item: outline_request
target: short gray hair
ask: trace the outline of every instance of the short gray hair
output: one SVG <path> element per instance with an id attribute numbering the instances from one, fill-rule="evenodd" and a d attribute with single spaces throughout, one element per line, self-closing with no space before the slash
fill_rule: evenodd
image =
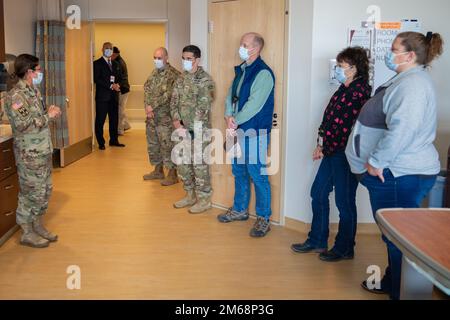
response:
<path id="1" fill-rule="evenodd" d="M 256 46 L 260 47 L 261 51 L 262 51 L 265 45 L 265 41 L 263 37 L 259 33 L 253 32 L 249 32 L 244 35 L 244 37 L 247 36 L 253 36 L 253 42 Z"/>

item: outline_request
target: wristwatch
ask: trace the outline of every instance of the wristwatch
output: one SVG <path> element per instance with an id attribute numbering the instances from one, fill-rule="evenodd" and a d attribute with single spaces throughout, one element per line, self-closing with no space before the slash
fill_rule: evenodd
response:
<path id="1" fill-rule="evenodd" d="M 319 128 L 318 136 L 317 141 L 317 146 L 323 148 L 323 140 L 324 130 L 321 128 Z"/>

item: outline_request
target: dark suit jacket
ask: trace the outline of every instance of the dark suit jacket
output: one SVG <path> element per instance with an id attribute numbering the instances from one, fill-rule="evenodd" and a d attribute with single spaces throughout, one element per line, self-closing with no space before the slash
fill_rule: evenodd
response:
<path id="1" fill-rule="evenodd" d="M 96 101 L 101 101 L 103 102 L 113 100 L 118 100 L 119 92 L 115 91 L 111 89 L 111 76 L 115 77 L 114 83 L 120 83 L 120 66 L 116 61 L 112 61 L 112 71 L 109 67 L 108 64 L 102 56 L 99 60 L 94 61 L 94 82 L 96 85 Z"/>
<path id="2" fill-rule="evenodd" d="M 130 92 L 130 86 L 128 78 L 128 72 L 126 63 L 120 54 L 115 60 L 117 62 L 118 62 L 120 69 L 120 77 L 121 83 L 120 81 L 121 94 L 125 94 Z"/>

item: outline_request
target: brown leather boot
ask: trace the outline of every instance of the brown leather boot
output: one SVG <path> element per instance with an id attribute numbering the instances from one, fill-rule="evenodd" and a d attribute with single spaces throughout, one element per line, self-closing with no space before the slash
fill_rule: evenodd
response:
<path id="1" fill-rule="evenodd" d="M 148 181 L 151 180 L 159 180 L 164 179 L 165 176 L 164 175 L 163 165 L 161 164 L 155 167 L 154 171 L 148 174 L 143 176 L 144 180 Z"/>
<path id="2" fill-rule="evenodd" d="M 167 176 L 166 177 L 161 183 L 162 186 L 170 186 L 178 183 L 179 182 L 178 178 L 177 171 L 176 169 L 170 169 Z"/>

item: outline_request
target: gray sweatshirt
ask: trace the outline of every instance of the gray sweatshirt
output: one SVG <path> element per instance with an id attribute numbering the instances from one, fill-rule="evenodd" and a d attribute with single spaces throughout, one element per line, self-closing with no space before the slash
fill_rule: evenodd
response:
<path id="1" fill-rule="evenodd" d="M 395 177 L 410 175 L 437 175 L 440 170 L 439 154 L 433 144 L 436 136 L 437 124 L 437 107 L 435 89 L 429 74 L 422 65 L 399 74 L 377 89 L 376 94 L 364 106 L 356 123 L 347 146 L 346 154 L 353 173 L 358 174 L 366 172 L 365 164 L 368 163 L 372 166 L 379 169 L 390 169 Z"/>

